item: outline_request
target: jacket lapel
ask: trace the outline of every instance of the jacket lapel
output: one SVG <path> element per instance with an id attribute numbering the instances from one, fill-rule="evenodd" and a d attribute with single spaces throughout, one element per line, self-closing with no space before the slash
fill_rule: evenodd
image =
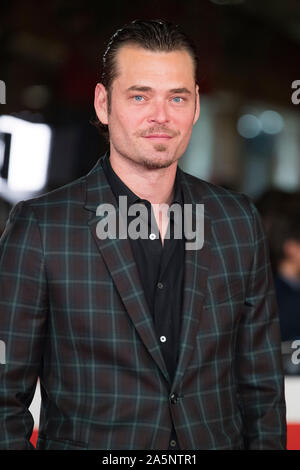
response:
<path id="1" fill-rule="evenodd" d="M 90 172 L 86 176 L 86 195 L 85 208 L 91 212 L 91 217 L 88 222 L 92 235 L 98 248 L 111 275 L 127 311 L 141 338 L 153 359 L 161 370 L 167 381 L 170 381 L 169 376 L 155 332 L 153 321 L 143 290 L 129 240 L 119 238 L 102 240 L 97 236 L 96 229 L 98 223 L 102 217 L 96 215 L 96 209 L 102 203 L 109 203 L 115 207 L 117 221 L 119 216 L 119 210 L 118 205 L 108 183 L 101 164 L 102 157 L 97 162 Z"/>
<path id="2" fill-rule="evenodd" d="M 207 281 L 210 263 L 211 245 L 211 223 L 210 218 L 206 212 L 204 207 L 204 243 L 201 249 L 185 250 L 184 282 L 183 293 L 183 304 L 181 320 L 181 330 L 179 342 L 179 354 L 177 367 L 171 391 L 176 391 L 179 384 L 181 382 L 188 364 L 192 356 L 199 327 L 200 317 L 207 289 Z M 196 221 L 196 204 L 204 204 L 203 195 L 204 186 L 201 185 L 198 180 L 197 184 L 193 183 L 193 178 L 180 169 L 183 194 L 184 204 L 191 204 L 193 217 Z"/>
<path id="3" fill-rule="evenodd" d="M 91 212 L 91 217 L 88 222 L 92 235 L 108 269 L 130 317 L 146 347 L 166 379 L 170 384 L 170 379 L 155 332 L 152 315 L 149 310 L 143 290 L 129 240 L 128 238 L 122 239 L 118 238 L 101 240 L 97 235 L 96 228 L 102 216 L 96 216 L 96 209 L 101 203 L 112 204 L 115 208 L 118 220 L 119 214 L 119 209 L 103 170 L 101 160 L 105 157 L 101 157 L 85 178 L 86 186 L 86 194 L 85 209 Z M 182 322 L 179 345 L 179 355 L 177 367 L 172 386 L 175 391 L 183 376 L 194 349 L 196 336 L 198 331 L 200 314 L 205 296 L 209 266 L 211 238 L 210 233 L 210 219 L 205 213 L 204 232 L 204 244 L 202 248 L 197 250 L 185 250 L 184 282 Z M 201 189 L 199 183 L 194 185 L 188 175 L 179 169 L 181 176 L 184 204 L 192 204 L 193 220 L 196 216 L 196 204 L 201 202 Z"/>

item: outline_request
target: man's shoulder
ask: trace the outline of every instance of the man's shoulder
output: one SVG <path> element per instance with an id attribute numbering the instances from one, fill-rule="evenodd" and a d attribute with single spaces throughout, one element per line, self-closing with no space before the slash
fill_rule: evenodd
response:
<path id="1" fill-rule="evenodd" d="M 194 201 L 198 203 L 203 203 L 207 212 L 216 220 L 218 216 L 222 217 L 227 216 L 243 215 L 247 216 L 251 215 L 254 205 L 252 198 L 244 193 L 230 189 L 224 187 L 200 178 L 192 175 L 182 170 L 181 171 L 182 178 L 181 179 L 186 191 L 188 191 Z"/>
<path id="2" fill-rule="evenodd" d="M 31 208 L 35 212 L 42 214 L 44 211 L 50 214 L 52 210 L 55 211 L 63 211 L 71 208 L 77 206 L 82 206 L 84 199 L 83 189 L 84 177 L 81 177 L 64 185 L 52 190 L 21 202 L 25 208 Z"/>
<path id="3" fill-rule="evenodd" d="M 22 201 L 22 205 L 25 207 L 30 208 L 39 213 L 47 211 L 47 214 L 51 213 L 51 209 L 60 211 L 69 210 L 75 208 L 75 209 L 84 205 L 86 196 L 85 189 L 86 178 L 94 174 L 99 170 L 101 157 L 100 157 L 90 171 L 86 174 L 68 183 L 34 197 Z"/>

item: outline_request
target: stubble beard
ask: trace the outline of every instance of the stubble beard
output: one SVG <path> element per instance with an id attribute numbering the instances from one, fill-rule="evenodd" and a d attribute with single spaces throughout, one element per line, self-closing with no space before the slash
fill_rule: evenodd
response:
<path id="1" fill-rule="evenodd" d="M 173 164 L 177 160 L 171 157 L 163 158 L 157 158 L 157 156 L 151 156 L 151 153 L 158 152 L 162 153 L 167 151 L 167 146 L 161 143 L 153 146 L 154 152 L 149 151 L 149 157 L 147 156 L 135 153 L 136 154 L 130 154 L 126 152 L 117 149 L 120 155 L 127 160 L 148 170 L 153 170 L 158 169 L 167 168 Z"/>
<path id="2" fill-rule="evenodd" d="M 149 170 L 167 168 L 172 165 L 175 161 L 173 158 L 161 159 L 157 159 L 154 157 L 150 157 L 140 156 L 137 160 L 133 160 L 137 163 L 141 165 L 145 168 Z M 160 144 L 154 147 L 157 152 L 166 152 L 166 147 L 162 144 Z"/>
<path id="3" fill-rule="evenodd" d="M 159 160 L 148 158 L 142 157 L 141 160 L 141 164 L 146 168 L 150 170 L 156 169 L 167 168 L 172 164 L 174 163 L 174 159 L 171 158 Z M 165 152 L 167 151 L 167 147 L 163 144 L 156 144 L 158 145 L 154 145 L 154 150 L 157 152 Z"/>
<path id="4" fill-rule="evenodd" d="M 153 148 L 149 150 L 149 154 L 145 155 L 146 151 L 145 149 L 139 154 L 138 147 L 138 143 L 135 143 L 132 147 L 132 153 L 125 150 L 123 144 L 121 149 L 117 144 L 117 138 L 114 145 L 115 149 L 119 155 L 133 163 L 140 166 L 148 170 L 152 170 L 159 169 L 168 168 L 178 160 L 175 155 L 171 156 L 162 154 L 168 152 L 168 145 L 162 142 L 157 143 L 153 143 Z M 175 131 L 171 132 L 170 130 L 160 127 L 154 126 L 147 131 L 147 133 L 144 131 L 139 131 L 135 133 L 134 137 L 138 139 L 152 133 L 159 132 L 165 132 L 174 137 L 175 137 L 181 133 L 179 131 Z"/>
<path id="5" fill-rule="evenodd" d="M 145 168 L 151 170 L 156 169 L 167 168 L 173 164 L 177 160 L 169 156 L 165 158 L 163 156 L 157 159 L 156 155 L 149 158 L 142 155 L 140 155 L 138 160 L 141 165 Z M 145 137 L 148 135 L 156 133 L 162 133 L 164 132 L 174 138 L 180 134 L 179 131 L 171 131 L 163 126 L 153 126 L 146 131 L 139 131 L 134 135 L 139 138 L 141 137 Z M 161 143 L 155 143 L 153 146 L 154 153 L 158 152 L 162 154 L 168 151 L 168 145 Z"/>

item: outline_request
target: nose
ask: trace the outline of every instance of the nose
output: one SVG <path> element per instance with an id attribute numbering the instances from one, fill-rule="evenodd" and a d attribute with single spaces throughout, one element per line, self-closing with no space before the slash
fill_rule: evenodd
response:
<path id="1" fill-rule="evenodd" d="M 161 124 L 168 122 L 169 122 L 169 117 L 167 108 L 167 104 L 165 101 L 161 100 L 156 100 L 152 105 L 148 120 L 149 122 L 153 123 L 155 122 Z"/>

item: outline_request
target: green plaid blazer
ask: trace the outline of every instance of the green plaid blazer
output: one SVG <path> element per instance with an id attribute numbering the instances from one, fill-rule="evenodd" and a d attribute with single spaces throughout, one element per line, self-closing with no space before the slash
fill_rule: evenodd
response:
<path id="1" fill-rule="evenodd" d="M 284 383 L 281 360 L 278 314 L 266 240 L 260 217 L 251 199 L 241 193 L 230 191 L 192 176 L 179 169 L 185 204 L 204 204 L 205 224 L 205 239 L 202 249 L 185 251 L 184 294 L 178 366 L 171 384 L 128 239 L 99 239 L 95 228 L 101 217 L 96 215 L 96 208 L 102 202 L 118 205 L 103 172 L 101 162 L 100 158 L 88 174 L 64 186 L 35 198 L 17 203 L 11 211 L 0 241 L 0 338 L 6 345 L 5 363 L 0 365 L 0 449 L 34 449 L 29 440 L 33 429 L 33 419 L 28 409 L 39 377 L 42 397 L 39 433 L 37 449 L 168 449 L 172 419 L 181 449 L 284 449 L 286 445 L 286 429 Z"/>

